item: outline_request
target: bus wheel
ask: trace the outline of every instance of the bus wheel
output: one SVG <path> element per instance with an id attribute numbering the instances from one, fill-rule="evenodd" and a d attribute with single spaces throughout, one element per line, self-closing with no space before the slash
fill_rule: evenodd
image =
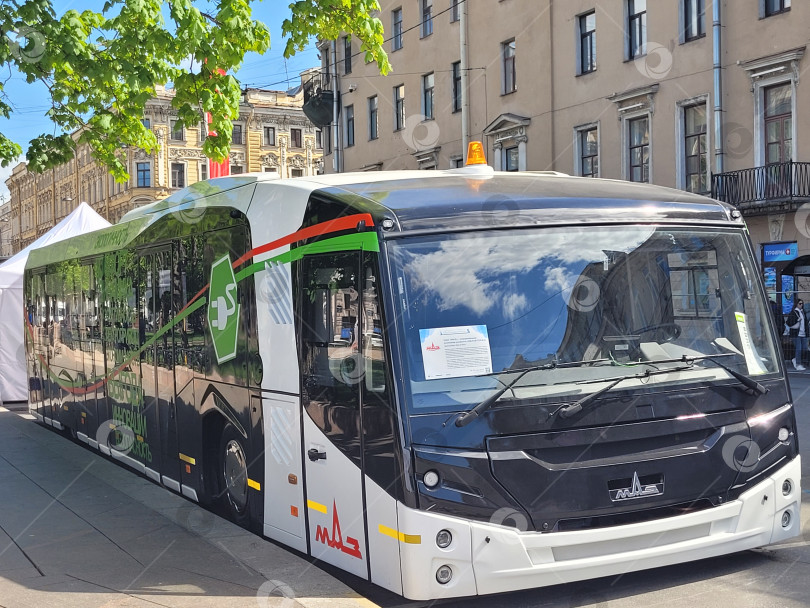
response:
<path id="1" fill-rule="evenodd" d="M 220 466 L 221 484 L 225 505 L 232 520 L 238 523 L 243 523 L 248 517 L 248 478 L 246 453 L 244 447 L 244 438 L 233 425 L 227 424 L 223 431 L 220 446 Z"/>

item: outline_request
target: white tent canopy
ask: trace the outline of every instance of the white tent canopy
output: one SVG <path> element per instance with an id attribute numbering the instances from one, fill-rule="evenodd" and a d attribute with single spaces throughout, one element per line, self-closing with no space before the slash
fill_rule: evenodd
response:
<path id="1" fill-rule="evenodd" d="M 28 397 L 27 373 L 25 363 L 24 340 L 23 277 L 26 261 L 31 250 L 74 236 L 110 226 L 111 225 L 87 204 L 83 202 L 71 213 L 50 230 L 0 266 L 0 402 L 25 401 Z"/>

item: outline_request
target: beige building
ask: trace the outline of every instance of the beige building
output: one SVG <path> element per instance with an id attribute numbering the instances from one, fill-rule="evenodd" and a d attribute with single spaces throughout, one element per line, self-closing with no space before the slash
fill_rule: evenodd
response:
<path id="1" fill-rule="evenodd" d="M 0 196 L 0 262 L 11 256 L 11 206 L 10 201 L 6 200 L 4 196 Z"/>
<path id="2" fill-rule="evenodd" d="M 374 64 L 365 64 L 358 43 L 346 38 L 320 42 L 323 75 L 317 86 L 339 92 L 336 117 L 326 142 L 326 171 L 450 168 L 461 164 L 467 139 L 484 141 L 489 164 L 504 170 L 556 170 L 570 174 L 642 181 L 714 195 L 739 206 L 747 218 L 756 247 L 768 242 L 797 241 L 798 258 L 779 268 L 780 274 L 798 269 L 810 275 L 810 225 L 800 205 L 810 201 L 810 88 L 810 59 L 805 56 L 810 33 L 810 4 L 785 0 L 683 0 L 501 0 L 497 2 L 442 0 L 381 0 L 382 16 L 393 73 L 381 78 Z"/>
<path id="3" fill-rule="evenodd" d="M 28 172 L 26 163 L 17 164 L 6 183 L 11 195 L 8 212 L 9 222 L 0 221 L 1 246 L 8 241 L 11 251 L 17 252 L 46 232 L 75 208 L 80 201 L 85 201 L 113 224 L 131 209 L 167 196 L 178 189 L 208 177 L 208 160 L 203 154 L 204 127 L 178 128 L 176 112 L 170 107 L 173 91 L 160 88 L 156 97 L 148 102 L 143 120 L 155 133 L 159 145 L 153 154 L 130 148 L 124 151 L 131 179 L 125 183 L 117 183 L 102 165 L 93 160 L 88 145 L 80 145 L 73 161 L 38 175 Z M 235 122 L 229 162 L 231 174 L 261 171 L 277 172 L 283 178 L 318 174 L 321 170 L 321 132 L 302 114 L 303 93 L 300 87 L 290 92 L 247 89 L 244 94 L 239 117 Z M 11 228 L 7 234 L 3 228 L 6 223 Z"/>

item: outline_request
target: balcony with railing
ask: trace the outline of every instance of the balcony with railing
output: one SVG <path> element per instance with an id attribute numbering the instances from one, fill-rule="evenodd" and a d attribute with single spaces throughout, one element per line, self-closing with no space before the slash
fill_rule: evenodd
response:
<path id="1" fill-rule="evenodd" d="M 785 162 L 712 175 L 712 197 L 733 205 L 749 216 L 777 212 L 789 212 L 810 201 L 810 162 Z"/>
<path id="2" fill-rule="evenodd" d="M 329 74 L 316 71 L 309 75 L 309 78 L 303 81 L 303 93 L 304 97 L 303 112 L 316 126 L 321 127 L 329 125 L 333 119 L 333 106 L 334 94 L 331 89 Z"/>

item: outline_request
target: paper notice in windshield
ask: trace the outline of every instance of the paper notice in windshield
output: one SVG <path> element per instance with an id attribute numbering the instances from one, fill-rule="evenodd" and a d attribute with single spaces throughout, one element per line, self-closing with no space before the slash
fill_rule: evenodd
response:
<path id="1" fill-rule="evenodd" d="M 749 374 L 754 375 L 764 374 L 768 371 L 763 366 L 752 340 L 747 326 L 746 315 L 743 313 L 735 312 L 735 316 L 737 323 L 741 342 Z"/>
<path id="2" fill-rule="evenodd" d="M 491 351 L 486 325 L 478 325 L 427 329 L 419 329 L 424 369 L 426 379 L 465 377 L 492 373 Z"/>

